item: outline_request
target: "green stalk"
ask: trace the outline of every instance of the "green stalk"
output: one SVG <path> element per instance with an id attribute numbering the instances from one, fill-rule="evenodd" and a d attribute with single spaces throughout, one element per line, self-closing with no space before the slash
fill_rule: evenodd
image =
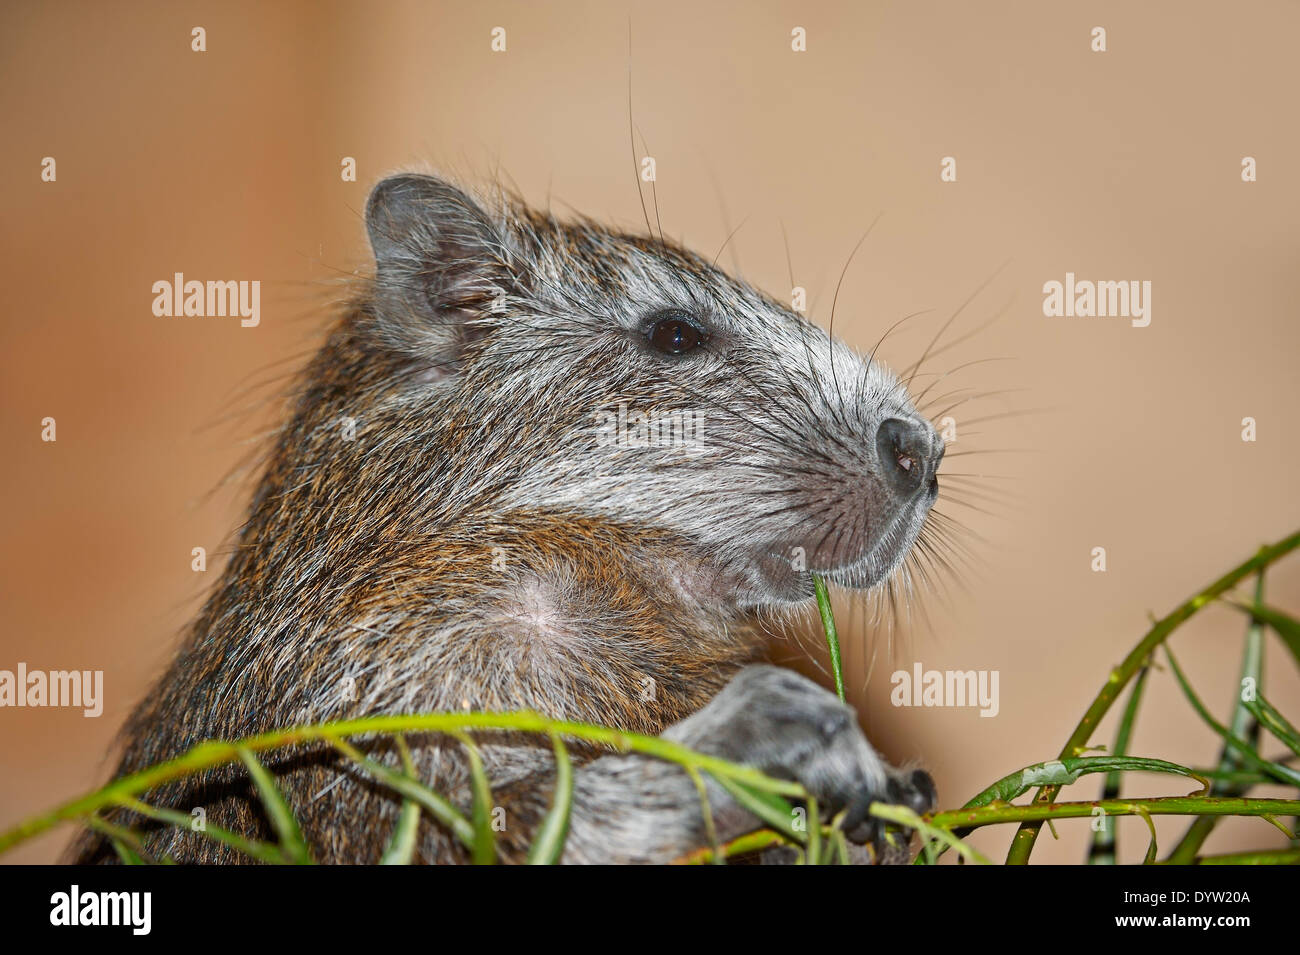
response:
<path id="1" fill-rule="evenodd" d="M 276 784 L 272 775 L 249 749 L 239 748 L 235 752 L 247 769 L 272 826 L 279 839 L 279 845 L 287 860 L 297 864 L 311 864 L 312 860 L 307 845 L 294 814 Z"/>
<path id="2" fill-rule="evenodd" d="M 280 846 L 247 838 L 208 823 L 203 831 L 208 837 L 227 844 L 237 851 L 268 864 L 283 864 L 288 861 Z M 153 806 L 132 798 L 126 798 L 119 804 L 124 808 L 146 817 L 184 829 L 189 829 L 194 818 L 189 814 L 166 808 Z"/>
<path id="3" fill-rule="evenodd" d="M 375 761 L 342 739 L 331 739 L 331 744 L 343 754 L 374 777 L 407 800 L 414 802 L 430 812 L 432 816 L 449 829 L 468 849 L 473 847 L 474 832 L 470 822 L 444 797 L 425 786 L 412 777 L 409 771 L 398 773 Z"/>
<path id="4" fill-rule="evenodd" d="M 415 857 L 421 813 L 420 804 L 408 797 L 403 797 L 398 819 L 385 850 L 379 862 L 383 865 L 410 865 Z M 395 738 L 406 777 L 414 781 L 416 769 L 412 755 L 404 737 L 398 733 Z"/>
<path id="5" fill-rule="evenodd" d="M 1257 745 L 1258 729 L 1252 726 L 1252 719 L 1242 700 L 1242 682 L 1252 678 L 1256 687 L 1262 690 L 1263 669 L 1263 624 L 1256 618 L 1251 618 L 1246 631 L 1238 682 L 1229 727 L 1233 737 Z M 1218 821 L 1216 817 L 1197 817 L 1166 860 L 1173 864 L 1190 864 Z M 1220 752 L 1218 770 L 1226 774 L 1243 770 L 1243 761 L 1234 749 L 1225 743 Z M 1218 777 L 1213 784 L 1210 795 L 1239 795 L 1247 792 L 1248 786 Z M 1254 598 L 1255 605 L 1262 602 L 1264 590 L 1264 575 L 1262 571 L 1257 577 Z"/>
<path id="6" fill-rule="evenodd" d="M 1247 767 L 1272 777 L 1279 782 L 1300 787 L 1300 772 L 1278 763 L 1270 763 L 1259 757 L 1254 747 L 1230 734 L 1229 729 L 1216 721 L 1195 693 L 1173 654 L 1170 648 L 1166 645 L 1165 650 L 1174 676 L 1185 696 L 1203 722 L 1224 739 L 1225 744 L 1232 748 Z"/>
<path id="7" fill-rule="evenodd" d="M 1201 815 L 1259 817 L 1271 822 L 1277 816 L 1295 813 L 1300 807 L 1300 801 L 1262 798 L 1190 796 L 1012 805 L 1001 801 L 988 805 L 941 812 L 928 817 L 916 817 L 903 807 L 875 804 L 871 814 L 905 826 L 923 824 L 930 838 L 940 838 L 959 849 L 962 844 L 955 840 L 954 834 L 990 825 L 1057 819 L 1091 817 L 1099 807 L 1112 816 Z M 789 842 L 787 837 L 771 829 L 762 829 L 731 840 L 722 847 L 729 856 L 742 855 Z M 1251 856 L 1272 857 L 1271 861 L 1289 861 L 1300 858 L 1300 849 L 1242 853 L 1243 861 L 1250 862 Z M 676 861 L 686 864 L 702 864 L 713 860 L 713 849 L 704 846 Z M 1198 860 L 1210 865 L 1217 859 L 1227 864 L 1232 855 Z M 971 861 L 982 861 L 972 849 Z"/>
<path id="8" fill-rule="evenodd" d="M 562 855 L 570 823 L 574 787 L 572 762 L 560 736 L 552 735 L 552 741 L 555 759 L 555 781 L 552 805 L 535 835 L 527 856 L 527 864 L 541 864 L 546 865 L 558 863 Z"/>
<path id="9" fill-rule="evenodd" d="M 937 813 L 928 820 L 932 826 L 943 828 L 973 828 L 996 824 L 1014 822 L 1024 824 L 1052 819 L 1085 817 L 1092 816 L 1098 807 L 1112 815 L 1196 815 L 1275 817 L 1300 811 L 1300 800 L 1234 797 L 1192 797 L 1160 797 L 1132 800 L 1106 800 L 1060 803 L 1037 802 L 1026 805 L 995 805 Z"/>
<path id="10" fill-rule="evenodd" d="M 1295 755 L 1300 756 L 1300 732 L 1277 710 L 1272 706 L 1261 692 L 1256 700 L 1246 704 L 1247 708 L 1255 718 L 1258 725 L 1268 731 L 1291 750 Z"/>
<path id="11" fill-rule="evenodd" d="M 474 834 L 470 847 L 472 863 L 476 865 L 488 865 L 496 863 L 495 833 L 492 824 L 493 807 L 490 782 L 487 776 L 479 748 L 469 735 L 457 733 L 456 737 L 465 748 L 470 772 L 472 797 L 471 823 Z"/>
<path id="12" fill-rule="evenodd" d="M 1300 865 L 1300 848 L 1268 851 L 1251 851 L 1204 856 L 1195 859 L 1192 864 L 1201 865 Z M 1162 862 L 1158 864 L 1174 864 L 1170 862 Z"/>
<path id="13" fill-rule="evenodd" d="M 762 829 L 743 835 L 729 841 L 719 848 L 724 859 L 731 856 L 748 854 L 778 845 L 786 844 L 787 840 L 782 834 L 770 829 Z M 717 861 L 717 850 L 706 846 L 691 852 L 677 860 L 674 864 L 697 865 L 711 863 Z"/>
<path id="14" fill-rule="evenodd" d="M 1150 670 L 1149 666 L 1143 666 L 1134 683 L 1116 735 L 1112 751 L 1112 756 L 1121 757 L 1127 755 L 1133 726 Z M 1086 858 L 1089 865 L 1113 865 L 1117 863 L 1117 838 L 1114 820 L 1108 816 L 1103 816 L 1101 829 L 1095 833 Z M 1123 771 L 1116 770 L 1108 773 L 1105 778 L 1102 794 L 1102 799 L 1116 799 L 1119 795 Z"/>
<path id="15" fill-rule="evenodd" d="M 842 671 L 841 651 L 830 598 L 826 584 L 820 576 L 813 574 L 813 580 L 817 603 L 829 651 L 830 662 L 834 678 L 836 691 L 841 701 L 846 701 L 846 697 Z"/>
<path id="16" fill-rule="evenodd" d="M 180 756 L 118 779 L 106 786 L 34 816 L 0 834 L 0 853 L 65 821 L 81 820 L 87 815 L 175 779 L 239 759 L 240 750 L 261 752 L 301 743 L 323 741 L 338 746 L 345 738 L 375 733 L 424 732 L 454 733 L 470 729 L 494 729 L 563 734 L 623 751 L 635 751 L 677 763 L 768 792 L 805 800 L 807 793 L 798 783 L 771 778 L 759 770 L 696 752 L 669 740 L 583 723 L 549 719 L 533 712 L 499 713 L 463 712 L 415 715 L 384 715 L 276 730 L 232 742 L 210 741 L 199 744 Z M 421 794 L 413 791 L 401 793 L 419 800 Z M 393 779 L 411 782 L 394 772 Z"/>
<path id="17" fill-rule="evenodd" d="M 1083 753 L 1092 734 L 1124 688 L 1156 649 L 1180 625 L 1246 577 L 1262 570 L 1300 546 L 1300 530 L 1275 544 L 1261 548 L 1256 555 L 1211 584 L 1154 625 L 1117 668 L 1113 670 L 1061 750 L 1059 757 L 1063 759 Z M 1006 860 L 1008 864 L 1027 864 L 1041 827 L 1041 821 L 1028 821 L 1021 825 L 1014 838 Z M 1036 804 L 1051 804 L 1055 799 L 1060 787 L 1051 785 L 1040 788 L 1035 797 Z"/>

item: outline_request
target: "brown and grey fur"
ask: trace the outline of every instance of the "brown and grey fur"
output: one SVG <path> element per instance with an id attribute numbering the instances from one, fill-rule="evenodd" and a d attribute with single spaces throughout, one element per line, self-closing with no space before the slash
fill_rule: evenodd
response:
<path id="1" fill-rule="evenodd" d="M 760 664 L 763 614 L 810 604 L 812 570 L 859 591 L 880 584 L 900 565 L 927 517 L 942 445 L 893 376 L 768 297 L 668 241 L 613 232 L 587 221 L 564 223 L 510 200 L 491 210 L 440 179 L 405 174 L 381 182 L 366 209 L 377 269 L 308 369 L 291 423 L 281 432 L 228 566 L 174 662 L 128 724 L 121 774 L 176 755 L 203 739 L 240 737 L 278 726 L 383 713 L 524 709 L 667 737 L 801 781 L 835 808 L 847 807 L 858 838 L 878 836 L 862 818 L 872 799 L 927 806 L 934 796 L 927 775 L 892 771 L 871 750 L 849 710 L 827 691 L 793 673 Z M 583 752 L 565 861 L 667 861 L 706 841 L 697 792 L 676 766 L 644 757 Z M 397 817 L 392 796 L 327 753 L 309 750 L 272 765 L 318 861 L 375 862 Z M 498 837 L 503 860 L 520 860 L 552 795 L 552 756 L 546 740 L 480 735 L 505 829 Z M 186 811 L 204 805 L 209 823 L 260 836 L 267 831 L 244 775 L 229 768 L 151 796 Z M 693 447 L 612 445 L 600 430 L 620 403 L 649 414 L 688 410 L 703 417 L 703 440 Z M 442 736 L 413 740 L 422 779 L 465 807 L 469 799 L 461 745 Z M 644 323 L 670 307 L 697 317 L 709 339 L 693 352 L 671 357 L 648 345 Z M 238 861 L 226 847 L 184 830 L 157 829 L 148 849 L 184 861 Z M 915 486 L 899 490 L 881 428 L 886 420 L 905 421 L 920 437 Z M 425 822 L 418 855 L 428 862 L 463 861 L 465 851 L 433 822 Z M 711 793 L 723 837 L 757 824 L 716 789 Z M 93 838 L 81 847 L 82 862 L 112 854 Z"/>

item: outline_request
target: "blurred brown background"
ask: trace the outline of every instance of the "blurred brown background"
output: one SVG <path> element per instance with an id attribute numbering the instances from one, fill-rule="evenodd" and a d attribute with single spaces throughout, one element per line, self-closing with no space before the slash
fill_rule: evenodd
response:
<path id="1" fill-rule="evenodd" d="M 629 20 L 634 126 L 658 168 L 657 202 L 664 229 L 710 256 L 739 225 L 722 260 L 782 299 L 789 289 L 783 226 L 795 276 L 825 326 L 840 269 L 868 223 L 882 216 L 844 278 L 834 329 L 864 350 L 903 315 L 930 309 L 888 338 L 879 354 L 897 369 L 914 362 L 950 314 L 991 276 L 943 340 L 991 325 L 925 365 L 940 374 L 975 359 L 933 391 L 1003 392 L 962 406 L 946 471 L 984 475 L 977 511 L 948 500 L 939 507 L 970 529 L 971 563 L 921 593 L 913 618 L 868 628 L 862 612 L 843 611 L 848 672 L 872 736 L 893 759 L 920 759 L 935 772 L 944 806 L 957 805 L 1003 773 L 1055 754 L 1114 663 L 1135 643 L 1148 622 L 1300 522 L 1296 483 L 1297 254 L 1300 250 L 1295 3 L 1205 4 L 521 3 L 6 4 L 0 16 L 4 306 L 0 352 L 3 436 L 0 667 L 104 669 L 107 703 L 99 720 L 58 709 L 0 709 L 0 827 L 101 783 L 112 766 L 106 754 L 119 723 L 155 677 L 218 571 L 248 494 L 249 475 L 228 477 L 274 420 L 276 381 L 309 354 L 349 273 L 369 266 L 360 213 L 369 183 L 392 169 L 420 162 L 474 184 L 512 180 L 527 198 L 637 229 L 641 221 L 628 128 Z M 1001 711 L 892 709 L 888 672 L 916 660 L 931 668 L 1000 670 Z M 242 329 L 237 319 L 155 318 L 151 285 L 179 270 L 196 279 L 261 279 L 262 325 Z M 1236 611 L 1210 607 L 1174 638 L 1192 680 L 1220 715 L 1232 700 L 1243 623 Z M 1152 323 L 1043 317 L 1041 286 L 1070 270 L 1081 278 L 1152 281 Z M 1152 678 L 1133 749 L 1200 766 L 1219 749 L 1162 671 Z M 1270 641 L 1269 697 L 1295 719 L 1300 693 L 1293 663 Z M 1277 845 L 1277 831 L 1254 819 L 1222 825 L 1209 849 Z M 1079 862 L 1089 830 L 1079 821 L 1040 841 L 1039 860 Z M 1270 576 L 1270 601 L 1300 611 L 1300 556 Z M 5 856 L 5 861 L 51 861 L 70 835 L 66 829 Z M 1141 859 L 1143 823 L 1123 821 L 1122 858 Z M 1128 792 L 1186 793 L 1192 786 L 1141 776 Z M 1000 857 L 1012 831 L 982 832 L 975 844 Z M 194 546 L 213 554 L 206 575 L 189 569 Z M 1241 182 L 1241 157 L 1258 159 L 1259 182 Z M 1108 29 L 1108 52 L 1090 52 L 1092 27 Z M 958 182 L 940 182 L 942 157 L 957 158 Z M 1092 547 L 1107 547 L 1108 572 L 1090 571 Z M 356 157 L 359 182 L 340 181 L 342 157 Z M 39 440 L 44 416 L 58 419 L 58 443 Z M 1242 417 L 1258 419 L 1259 442 L 1240 440 Z M 507 53 L 489 50 L 494 26 L 507 29 Z M 793 27 L 807 29 L 807 53 L 790 51 Z M 44 156 L 57 159 L 57 182 L 39 180 Z M 194 26 L 206 28 L 207 52 L 190 51 Z M 1160 820 L 1164 849 L 1185 823 Z M 1069 792 L 1092 799 L 1100 784 L 1093 776 Z"/>

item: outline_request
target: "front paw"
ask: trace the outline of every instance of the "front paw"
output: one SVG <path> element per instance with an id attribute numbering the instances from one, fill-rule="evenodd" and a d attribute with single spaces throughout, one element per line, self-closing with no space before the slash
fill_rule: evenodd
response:
<path id="1" fill-rule="evenodd" d="M 747 667 L 703 710 L 667 731 L 664 735 L 712 755 L 759 768 L 770 775 L 799 782 L 817 800 L 824 819 L 843 812 L 841 824 L 850 841 L 871 846 L 878 860 L 885 853 L 887 826 L 868 813 L 872 802 L 894 803 L 924 814 L 935 807 L 935 786 L 924 770 L 897 770 L 882 762 L 858 727 L 854 711 L 829 692 L 796 672 L 770 666 Z"/>
<path id="2" fill-rule="evenodd" d="M 911 834 L 906 830 L 900 830 L 885 821 L 869 814 L 871 804 L 877 802 L 903 806 L 922 816 L 936 808 L 937 793 L 932 777 L 923 769 L 900 770 L 890 767 L 887 771 L 887 781 L 884 793 L 853 804 L 845 814 L 842 825 L 848 839 L 858 845 L 872 846 L 874 861 L 905 862 L 909 855 L 907 848 Z"/>

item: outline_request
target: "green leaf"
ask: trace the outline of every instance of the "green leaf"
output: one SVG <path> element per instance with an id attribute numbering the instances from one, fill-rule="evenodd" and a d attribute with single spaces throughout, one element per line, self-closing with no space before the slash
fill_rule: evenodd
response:
<path id="1" fill-rule="evenodd" d="M 1184 776 L 1198 781 L 1205 790 L 1209 782 L 1190 768 L 1160 759 L 1126 756 L 1086 756 L 1048 761 L 1032 765 L 1002 778 L 966 803 L 963 808 L 977 808 L 998 801 L 1010 802 L 1032 788 L 1046 785 L 1061 786 L 1071 784 L 1084 775 L 1102 772 L 1143 771 Z"/>
<path id="2" fill-rule="evenodd" d="M 711 847 L 704 847 L 693 851 L 679 858 L 675 864 L 696 865 L 708 863 L 725 864 L 726 857 L 758 852 L 776 845 L 789 845 L 789 841 L 779 833 L 769 829 L 761 829 L 738 836 L 720 847 L 721 852 Z"/>
<path id="3" fill-rule="evenodd" d="M 1243 686 L 1249 679 L 1257 689 L 1262 687 L 1263 671 L 1263 623 L 1252 616 L 1248 621 L 1243 647 L 1239 676 L 1228 728 L 1232 737 L 1243 740 L 1253 747 L 1258 745 L 1258 726 L 1245 706 L 1243 698 Z M 1251 784 L 1227 778 L 1227 774 L 1240 773 L 1244 761 L 1226 741 L 1221 748 L 1216 774 L 1213 779 L 1210 795 L 1242 795 L 1249 791 Z M 1190 864 L 1208 836 L 1218 824 L 1218 816 L 1202 816 L 1195 819 L 1168 857 L 1169 862 L 1177 864 Z M 1263 600 L 1265 574 L 1262 568 L 1257 577 L 1254 593 L 1255 605 Z"/>
<path id="4" fill-rule="evenodd" d="M 751 788 L 805 799 L 805 789 L 796 782 L 768 776 L 759 770 L 699 752 L 660 736 L 649 736 L 616 728 L 566 720 L 550 719 L 532 711 L 494 712 L 457 711 L 437 713 L 372 715 L 353 719 L 272 729 L 235 741 L 207 740 L 177 756 L 115 779 L 110 783 L 40 812 L 0 832 L 0 854 L 66 821 L 84 822 L 87 815 L 118 803 L 122 798 L 139 795 L 176 780 L 237 761 L 241 747 L 258 754 L 322 741 L 338 748 L 379 780 L 402 795 L 409 795 L 451 828 L 466 846 L 473 840 L 473 828 L 453 806 L 431 790 L 375 763 L 345 742 L 347 738 L 408 732 L 453 733 L 469 730 L 502 730 L 529 733 L 559 733 L 622 752 L 636 752 L 745 782 Z"/>
<path id="5" fill-rule="evenodd" d="M 237 753 L 247 769 L 280 842 L 280 847 L 289 861 L 294 864 L 312 864 L 311 856 L 298 824 L 288 804 L 268 771 L 250 750 L 240 747 Z"/>
<path id="6" fill-rule="evenodd" d="M 456 734 L 464 746 L 468 757 L 473 797 L 471 819 L 474 836 L 471 846 L 471 858 L 475 865 L 496 864 L 495 834 L 492 828 L 492 811 L 493 807 L 490 783 L 486 775 L 479 749 L 469 736 L 462 734 Z"/>
<path id="7" fill-rule="evenodd" d="M 1142 665 L 1146 665 L 1152 654 L 1181 624 L 1220 597 L 1243 579 L 1264 569 L 1300 547 L 1300 530 L 1282 540 L 1259 549 L 1256 554 L 1206 587 L 1154 624 L 1118 666 L 1114 668 L 1062 748 L 1058 758 L 1075 757 L 1088 743 L 1091 735 L 1127 683 Z M 1027 864 L 1042 824 L 1036 820 L 1023 822 L 1014 837 L 1006 858 L 1007 864 Z M 1048 805 L 1055 799 L 1056 789 L 1046 786 L 1036 794 L 1035 802 Z"/>
<path id="8" fill-rule="evenodd" d="M 808 833 L 795 830 L 793 822 L 794 816 L 793 808 L 789 802 L 775 793 L 759 791 L 726 776 L 716 775 L 715 779 L 733 798 L 738 804 L 795 842 L 801 844 L 807 843 Z"/>
<path id="9" fill-rule="evenodd" d="M 386 848 L 381 857 L 380 865 L 410 865 L 414 858 L 417 842 L 420 817 L 420 805 L 409 797 L 402 800 L 398 819 Z M 397 733 L 395 740 L 401 757 L 405 776 L 413 781 L 416 774 L 415 764 L 403 735 Z"/>
<path id="10" fill-rule="evenodd" d="M 1265 623 L 1279 636 L 1299 665 L 1300 663 L 1300 621 L 1280 610 L 1259 603 L 1247 604 L 1225 598 L 1224 602 L 1248 614 L 1254 619 Z"/>
<path id="11" fill-rule="evenodd" d="M 1165 650 L 1178 683 L 1194 709 L 1206 724 L 1224 739 L 1226 743 L 1236 751 L 1247 766 L 1262 772 L 1281 782 L 1291 785 L 1300 785 L 1300 773 L 1281 764 L 1267 761 L 1259 757 L 1254 748 L 1244 741 L 1232 735 L 1228 729 L 1214 719 L 1194 692 L 1178 664 L 1171 650 L 1166 644 Z"/>
<path id="12" fill-rule="evenodd" d="M 716 865 L 727 865 L 727 847 L 720 843 L 716 829 L 706 783 L 700 772 L 694 766 L 686 766 L 685 769 L 691 778 L 699 796 L 702 818 L 704 823 L 710 851 L 712 863 Z"/>
<path id="13" fill-rule="evenodd" d="M 1152 865 L 1156 862 L 1158 850 L 1157 839 L 1157 834 L 1154 822 L 1149 812 L 1142 810 L 1138 814 L 1143 818 L 1149 830 L 1150 836 L 1150 840 L 1149 845 L 1144 857 L 1143 865 Z"/>
<path id="14" fill-rule="evenodd" d="M 987 865 L 991 862 L 983 855 L 956 836 L 950 829 L 933 825 L 905 806 L 881 803 L 872 803 L 869 811 L 872 816 L 881 819 L 916 830 L 919 836 L 928 843 L 932 841 L 942 844 L 941 852 L 951 848 L 956 849 L 963 859 L 973 863 Z M 938 853 L 926 857 L 926 862 L 921 863 L 922 855 L 918 855 L 916 862 L 920 864 L 932 864 L 937 857 Z"/>
<path id="15" fill-rule="evenodd" d="M 90 815 L 85 820 L 87 826 L 105 835 L 108 839 L 119 859 L 124 865 L 147 865 L 141 839 L 138 834 L 130 829 L 110 822 L 97 815 Z"/>
<path id="16" fill-rule="evenodd" d="M 818 865 L 823 864 L 822 851 L 821 826 L 817 800 L 811 797 L 806 803 L 808 836 L 806 861 L 810 865 Z"/>
<path id="17" fill-rule="evenodd" d="M 571 760 L 561 737 L 556 734 L 551 734 L 555 757 L 555 777 L 554 793 L 551 807 L 538 829 L 528 853 L 527 864 L 555 865 L 561 859 L 569 828 L 573 799 L 573 770 Z"/>
<path id="18" fill-rule="evenodd" d="M 381 865 L 410 865 L 414 857 L 417 841 L 420 813 L 420 805 L 409 799 L 404 799 L 401 804 L 399 816 L 385 850 L 380 859 Z"/>
<path id="19" fill-rule="evenodd" d="M 178 827 L 198 832 L 206 838 L 226 844 L 245 855 L 267 864 L 281 865 L 286 863 L 285 855 L 278 845 L 246 838 L 215 825 L 208 824 L 201 830 L 192 830 L 193 817 L 185 813 L 171 809 L 150 805 L 132 797 L 123 797 L 117 804 L 140 815 Z"/>
<path id="20" fill-rule="evenodd" d="M 121 862 L 126 865 L 135 865 L 144 866 L 146 864 L 142 858 L 118 839 L 110 837 L 110 841 Z"/>
<path id="21" fill-rule="evenodd" d="M 1297 755 L 1300 755 L 1300 732 L 1278 711 L 1273 707 L 1261 693 L 1256 700 L 1247 702 L 1245 706 L 1261 725 L 1276 737 Z"/>
<path id="22" fill-rule="evenodd" d="M 472 846 L 475 837 L 472 826 L 462 813 L 445 798 L 417 781 L 394 771 L 371 759 L 342 739 L 330 737 L 328 741 L 350 759 L 390 788 L 420 805 L 450 830 L 460 842 L 468 848 Z"/>
<path id="23" fill-rule="evenodd" d="M 1034 764 L 1003 777 L 967 802 L 957 813 L 998 803 L 1009 803 L 1033 788 L 1045 786 L 1061 787 L 1075 782 L 1084 775 L 1100 773 L 1141 771 L 1182 776 L 1196 780 L 1202 787 L 1196 795 L 1204 793 L 1209 785 L 1209 781 L 1193 769 L 1161 759 L 1126 756 L 1081 756 Z M 960 836 L 966 831 L 958 826 L 954 831 Z M 947 849 L 940 849 L 937 854 L 941 855 Z"/>
<path id="24" fill-rule="evenodd" d="M 828 647 L 831 668 L 833 673 L 836 691 L 841 701 L 845 701 L 846 697 L 842 671 L 841 651 L 830 598 L 826 584 L 820 576 L 813 574 L 813 581 L 816 599 Z"/>
<path id="25" fill-rule="evenodd" d="M 838 826 L 832 828 L 831 834 L 834 844 L 837 864 L 846 866 L 851 864 L 851 858 L 846 835 Z"/>

